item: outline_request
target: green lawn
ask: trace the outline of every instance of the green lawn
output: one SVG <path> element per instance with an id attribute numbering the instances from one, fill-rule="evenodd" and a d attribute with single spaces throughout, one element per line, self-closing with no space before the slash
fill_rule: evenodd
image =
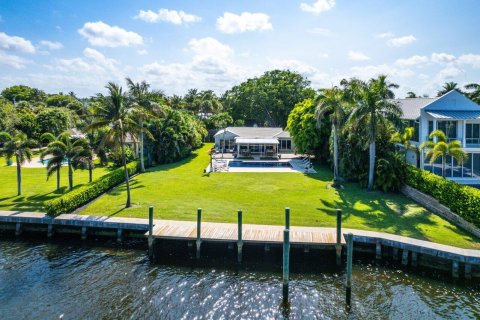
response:
<path id="1" fill-rule="evenodd" d="M 155 218 L 182 220 L 196 220 L 196 208 L 202 207 L 204 221 L 229 222 L 236 222 L 237 216 L 236 211 L 241 208 L 244 213 L 244 222 L 256 224 L 284 224 L 284 207 L 291 207 L 291 221 L 292 225 L 313 226 L 335 226 L 336 208 L 344 209 L 344 227 L 386 232 L 468 248 L 480 248 L 479 240 L 460 230 L 441 218 L 429 212 L 402 195 L 377 192 L 366 192 L 356 184 L 348 183 L 342 191 L 326 187 L 332 180 L 331 170 L 324 167 L 317 168 L 318 174 L 308 175 L 297 173 L 215 173 L 208 175 L 202 173 L 209 160 L 207 151 L 212 145 L 206 145 L 191 157 L 178 163 L 164 165 L 149 169 L 147 173 L 136 176 L 132 181 L 132 208 L 124 209 L 126 195 L 124 187 L 120 187 L 98 199 L 82 211 L 82 214 L 147 218 L 149 205 L 155 206 Z"/>
<path id="2" fill-rule="evenodd" d="M 17 196 L 16 166 L 5 166 L 5 158 L 0 158 L 0 210 L 40 211 L 43 211 L 43 202 L 50 199 L 57 197 L 68 191 L 68 171 L 66 167 L 61 169 L 61 190 L 56 191 L 56 175 L 54 175 L 47 181 L 45 168 L 22 168 L 22 196 Z M 77 187 L 88 182 L 88 170 L 75 170 L 73 178 L 74 186 Z M 93 172 L 93 179 L 98 178 L 108 172 L 109 168 L 97 167 Z"/>

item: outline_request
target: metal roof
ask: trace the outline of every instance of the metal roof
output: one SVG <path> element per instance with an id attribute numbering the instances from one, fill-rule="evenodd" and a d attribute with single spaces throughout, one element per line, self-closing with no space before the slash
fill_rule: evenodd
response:
<path id="1" fill-rule="evenodd" d="M 279 144 L 279 143 L 278 139 L 274 138 L 235 138 L 235 142 L 238 144 Z"/>
<path id="2" fill-rule="evenodd" d="M 433 110 L 431 111 L 427 111 L 427 115 L 428 114 L 437 119 L 458 119 L 463 120 L 480 119 L 480 111 L 437 111 Z"/>
<path id="3" fill-rule="evenodd" d="M 263 127 L 229 127 L 220 130 L 214 135 L 216 136 L 224 133 L 224 131 L 232 133 L 238 137 L 245 138 L 270 138 L 279 137 L 286 138 L 291 137 L 289 133 L 281 128 Z"/>
<path id="4" fill-rule="evenodd" d="M 403 112 L 403 119 L 414 120 L 420 117 L 421 109 L 433 102 L 436 98 L 407 98 L 405 99 L 392 99 L 391 101 L 399 105 Z"/>

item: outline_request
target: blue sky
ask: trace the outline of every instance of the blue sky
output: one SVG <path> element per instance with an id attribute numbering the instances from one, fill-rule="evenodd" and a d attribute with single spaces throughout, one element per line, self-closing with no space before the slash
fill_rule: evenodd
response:
<path id="1" fill-rule="evenodd" d="M 0 0 L 0 89 L 15 84 L 24 84 L 37 87 L 50 93 L 74 91 L 83 97 L 103 91 L 107 81 L 122 82 L 127 75 L 137 81 L 146 79 L 154 88 L 163 90 L 168 94 L 185 94 L 189 88 L 212 89 L 219 93 L 249 78 L 274 68 L 287 68 L 298 71 L 310 79 L 314 88 L 327 87 L 337 84 L 341 78 L 356 77 L 366 79 L 384 73 L 401 86 L 396 95 L 402 96 L 408 91 L 433 95 L 444 82 L 453 81 L 463 84 L 480 81 L 480 44 L 478 40 L 480 0 L 404 0 L 400 1 L 374 0 L 349 0 L 187 1 L 13 1 Z"/>

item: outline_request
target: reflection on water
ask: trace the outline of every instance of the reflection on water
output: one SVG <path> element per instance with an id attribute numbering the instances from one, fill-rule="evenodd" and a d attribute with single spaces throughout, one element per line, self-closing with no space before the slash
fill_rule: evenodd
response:
<path id="1" fill-rule="evenodd" d="M 250 265 L 241 270 L 231 268 L 193 267 L 193 263 L 150 264 L 143 248 L 123 246 L 115 247 L 82 246 L 77 243 L 18 242 L 0 239 L 0 319 L 7 319 L 107 319 L 118 318 L 143 319 L 147 318 L 166 319 L 275 319 L 287 317 L 291 319 L 341 319 L 349 317 L 355 319 L 434 319 L 438 318 L 473 319 L 480 317 L 480 291 L 478 287 L 467 287 L 424 278 L 401 271 L 364 264 L 354 264 L 353 306 L 350 315 L 345 310 L 343 280 L 343 273 L 332 272 L 292 274 L 290 286 L 291 309 L 287 311 L 281 307 L 281 274 L 278 269 L 258 271 Z M 191 265 L 184 268 L 178 265 Z"/>

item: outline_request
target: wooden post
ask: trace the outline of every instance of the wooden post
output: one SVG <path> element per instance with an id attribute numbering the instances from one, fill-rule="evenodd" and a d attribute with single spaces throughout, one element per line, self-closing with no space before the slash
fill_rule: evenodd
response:
<path id="1" fill-rule="evenodd" d="M 397 247 L 393 247 L 392 253 L 393 257 L 394 262 L 395 261 L 398 261 L 398 257 L 399 249 Z"/>
<path id="2" fill-rule="evenodd" d="M 117 228 L 117 242 L 121 242 L 123 237 L 123 229 L 119 228 L 118 230 Z"/>
<path id="3" fill-rule="evenodd" d="M 409 251 L 407 249 L 403 249 L 402 256 L 402 265 L 406 266 L 408 265 L 409 255 Z"/>
<path id="4" fill-rule="evenodd" d="M 284 302 L 288 301 L 289 289 L 289 261 L 290 247 L 289 230 L 285 228 L 284 232 L 283 251 L 283 300 Z"/>
<path id="5" fill-rule="evenodd" d="M 22 224 L 19 222 L 16 223 L 15 232 L 15 236 L 19 236 L 21 235 L 23 231 Z"/>
<path id="6" fill-rule="evenodd" d="M 353 252 L 353 235 L 354 234 L 350 233 L 347 236 L 347 266 L 346 287 L 346 303 L 348 307 L 351 305 L 351 294 L 352 278 L 352 274 Z"/>
<path id="7" fill-rule="evenodd" d="M 382 258 L 382 247 L 381 240 L 377 240 L 376 245 L 376 258 L 377 260 L 381 260 Z"/>
<path id="8" fill-rule="evenodd" d="M 152 261 L 153 259 L 154 252 L 153 243 L 154 243 L 153 236 L 153 206 L 150 206 L 149 209 L 149 217 L 148 236 L 148 249 L 149 257 Z"/>
<path id="9" fill-rule="evenodd" d="M 202 210 L 203 209 L 199 208 L 197 210 L 197 230 L 196 249 L 196 258 L 199 259 L 200 259 L 200 255 L 201 239 L 201 218 Z"/>
<path id="10" fill-rule="evenodd" d="M 52 237 L 54 232 L 53 229 L 53 224 L 51 223 L 49 223 L 47 227 L 47 237 L 50 238 Z"/>
<path id="11" fill-rule="evenodd" d="M 455 260 L 453 261 L 452 262 L 452 277 L 456 279 L 460 278 L 459 277 L 459 262 Z"/>
<path id="12" fill-rule="evenodd" d="M 86 226 L 82 226 L 81 231 L 81 238 L 82 240 L 86 240 L 87 238 L 87 228 Z"/>
<path id="13" fill-rule="evenodd" d="M 414 251 L 412 251 L 411 256 L 411 263 L 412 267 L 417 267 L 418 265 L 418 253 Z"/>
<path id="14" fill-rule="evenodd" d="M 237 259 L 238 263 L 241 263 L 242 261 L 243 240 L 243 231 L 242 222 L 243 224 L 242 210 L 238 210 L 238 233 L 237 250 L 238 248 Z"/>
<path id="15" fill-rule="evenodd" d="M 285 229 L 290 229 L 290 208 L 286 207 L 285 210 Z"/>
<path id="16" fill-rule="evenodd" d="M 342 213 L 342 209 L 337 209 L 336 214 L 337 221 L 336 228 L 336 264 L 337 266 L 341 266 L 342 260 L 342 254 L 341 235 Z"/>
<path id="17" fill-rule="evenodd" d="M 465 279 L 470 280 L 472 277 L 471 271 L 471 267 L 472 267 L 470 263 L 465 263 Z"/>

